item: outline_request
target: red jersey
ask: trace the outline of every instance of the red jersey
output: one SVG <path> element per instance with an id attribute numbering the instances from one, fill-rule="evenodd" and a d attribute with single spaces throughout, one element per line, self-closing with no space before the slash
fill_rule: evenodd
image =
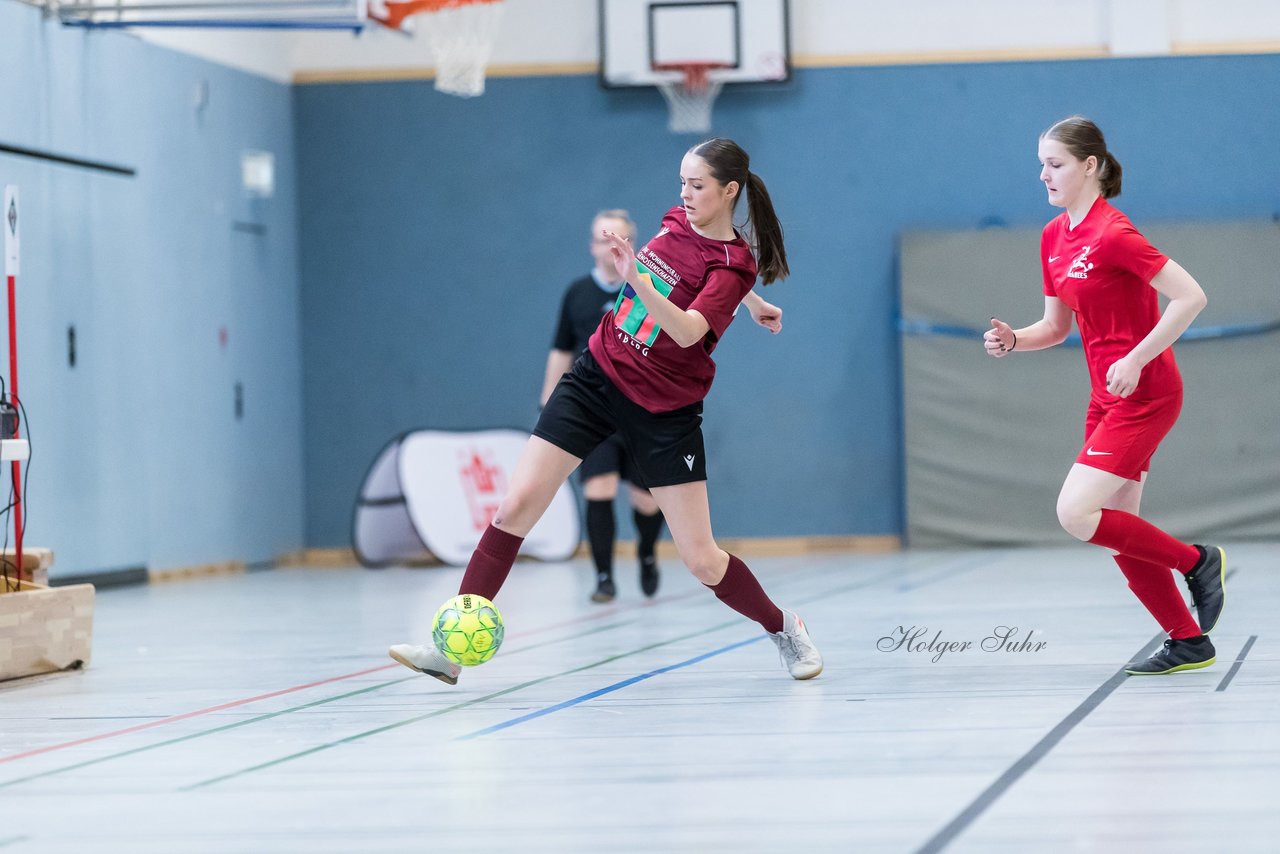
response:
<path id="1" fill-rule="evenodd" d="M 755 284 L 757 264 L 746 242 L 739 235 L 729 242 L 702 237 L 689 225 L 684 208 L 677 205 L 665 214 L 660 231 L 637 254 L 637 267 L 669 301 L 682 310 L 696 309 L 711 327 L 701 341 L 683 349 L 657 326 L 630 284 L 623 287 L 612 311 L 606 314 L 589 341 L 590 351 L 610 380 L 632 401 L 653 413 L 671 411 L 702 400 L 710 389 L 716 368 L 711 353 L 729 325 L 739 304 Z"/>
<path id="2" fill-rule="evenodd" d="M 1093 398 L 1105 405 L 1120 399 L 1106 390 L 1107 373 L 1111 365 L 1125 356 L 1150 333 L 1160 318 L 1158 295 L 1149 283 L 1170 259 L 1150 244 L 1122 213 L 1100 196 L 1080 223 L 1072 230 L 1066 211 L 1048 223 L 1042 232 L 1041 255 L 1045 295 L 1057 297 L 1074 312 L 1088 364 Z M 1171 347 L 1167 348 L 1143 368 L 1137 388 L 1130 397 L 1136 399 L 1154 399 L 1181 391 L 1182 384 Z"/>

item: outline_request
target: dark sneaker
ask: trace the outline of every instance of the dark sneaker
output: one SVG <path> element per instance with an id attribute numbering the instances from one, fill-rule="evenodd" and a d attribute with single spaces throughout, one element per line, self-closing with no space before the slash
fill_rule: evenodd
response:
<path id="1" fill-rule="evenodd" d="M 1169 639 L 1165 641 L 1163 647 L 1145 661 L 1126 666 L 1125 672 L 1130 675 L 1163 675 L 1181 671 L 1208 667 L 1216 662 L 1216 651 L 1208 637 L 1202 634 L 1200 637 L 1179 640 Z"/>
<path id="2" fill-rule="evenodd" d="M 597 587 L 594 593 L 590 596 L 592 602 L 601 603 L 607 603 L 613 601 L 616 596 L 616 588 L 613 579 L 608 576 L 601 575 L 597 577 Z"/>
<path id="3" fill-rule="evenodd" d="M 1204 555 L 1199 565 L 1185 576 L 1202 633 L 1209 634 L 1217 624 L 1225 603 L 1225 552 L 1220 546 L 1199 546 Z"/>
<path id="4" fill-rule="evenodd" d="M 640 562 L 640 583 L 642 591 L 646 597 L 653 597 L 658 590 L 660 577 L 655 557 L 651 556 L 646 558 L 642 558 Z"/>

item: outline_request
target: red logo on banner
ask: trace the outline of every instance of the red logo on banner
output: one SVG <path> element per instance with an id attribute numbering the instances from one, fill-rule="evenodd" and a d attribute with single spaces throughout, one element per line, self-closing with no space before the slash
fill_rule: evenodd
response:
<path id="1" fill-rule="evenodd" d="M 463 454 L 464 463 L 459 470 L 475 530 L 482 531 L 486 529 L 496 514 L 506 487 L 504 474 L 500 466 L 492 463 L 492 454 L 483 454 L 480 449 L 473 448 Z"/>

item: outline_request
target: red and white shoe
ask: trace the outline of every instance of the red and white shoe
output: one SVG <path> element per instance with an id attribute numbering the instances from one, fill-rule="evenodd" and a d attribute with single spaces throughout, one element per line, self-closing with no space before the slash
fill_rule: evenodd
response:
<path id="1" fill-rule="evenodd" d="M 793 678 L 799 680 L 807 680 L 817 676 L 823 671 L 823 663 L 821 655 L 812 641 L 802 620 L 795 613 L 784 609 L 784 626 L 782 632 L 769 635 L 777 646 L 783 663 Z"/>
<path id="2" fill-rule="evenodd" d="M 413 670 L 432 676 L 449 685 L 456 685 L 458 676 L 461 670 L 460 666 L 449 661 L 433 644 L 423 645 L 397 644 L 389 648 L 389 656 L 399 663 Z"/>

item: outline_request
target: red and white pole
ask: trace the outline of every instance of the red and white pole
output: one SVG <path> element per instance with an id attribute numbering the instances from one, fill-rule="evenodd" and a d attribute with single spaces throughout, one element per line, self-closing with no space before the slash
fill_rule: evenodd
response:
<path id="1" fill-rule="evenodd" d="M 3 225 L 5 237 L 5 266 L 8 294 L 9 354 L 10 358 L 9 387 L 12 405 L 18 409 L 18 387 L 16 325 L 16 280 L 20 271 L 19 256 L 18 187 L 10 185 L 5 188 L 3 210 Z M 20 461 L 14 459 L 12 466 L 14 528 L 15 532 L 15 562 L 19 581 L 24 580 L 23 557 L 23 514 Z"/>

